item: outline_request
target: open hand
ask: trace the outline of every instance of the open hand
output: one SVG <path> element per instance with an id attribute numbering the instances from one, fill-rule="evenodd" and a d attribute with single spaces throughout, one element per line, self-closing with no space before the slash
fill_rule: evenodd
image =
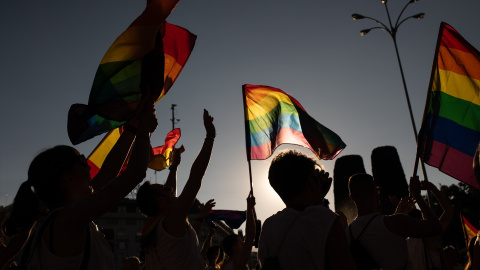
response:
<path id="1" fill-rule="evenodd" d="M 208 138 L 212 138 L 212 139 L 216 137 L 216 132 L 215 127 L 213 123 L 214 118 L 212 117 L 206 109 L 204 109 L 203 120 L 204 120 L 204 124 L 206 131 L 206 137 Z"/>

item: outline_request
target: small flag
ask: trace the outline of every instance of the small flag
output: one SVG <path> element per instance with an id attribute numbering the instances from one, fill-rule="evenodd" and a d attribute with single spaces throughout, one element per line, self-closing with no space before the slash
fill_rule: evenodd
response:
<path id="1" fill-rule="evenodd" d="M 156 147 L 152 149 L 153 154 L 149 163 L 148 167 L 156 171 L 160 171 L 170 166 L 170 157 L 175 145 L 181 136 L 181 132 L 179 128 L 173 130 L 168 133 L 165 139 L 165 144 L 161 146 Z M 181 152 L 185 151 L 183 145 L 180 150 Z"/>
<path id="2" fill-rule="evenodd" d="M 261 160 L 266 159 L 271 156 L 275 149 L 281 144 L 290 144 L 299 145 L 308 148 L 320 159 L 334 159 L 346 146 L 339 136 L 329 129 L 319 123 L 305 112 L 305 110 L 296 99 L 279 89 L 267 86 L 245 84 L 243 88 L 245 115 L 245 128 L 246 134 L 247 156 L 247 160 Z"/>
<path id="3" fill-rule="evenodd" d="M 480 53 L 471 45 L 454 29 L 446 23 L 441 23 L 436 55 L 434 62 L 424 116 L 418 138 L 418 145 L 417 156 L 421 157 L 424 162 L 455 178 L 472 186 L 480 189 L 475 179 L 472 165 L 475 152 L 480 141 Z"/>
<path id="4" fill-rule="evenodd" d="M 468 237 L 467 242 L 472 238 L 476 236 L 478 232 L 478 228 L 477 230 L 473 225 L 470 224 L 466 218 L 462 215 L 461 215 L 466 236 Z"/>

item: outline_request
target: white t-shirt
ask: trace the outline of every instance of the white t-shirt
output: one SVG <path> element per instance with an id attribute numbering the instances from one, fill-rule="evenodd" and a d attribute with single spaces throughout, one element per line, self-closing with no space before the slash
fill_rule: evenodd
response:
<path id="1" fill-rule="evenodd" d="M 34 270 L 61 270 L 70 269 L 74 270 L 79 269 L 84 255 L 83 251 L 79 254 L 75 256 L 66 258 L 60 257 L 52 253 L 48 248 L 42 237 L 38 233 L 33 236 L 40 241 L 38 241 L 30 259 L 29 269 Z M 115 266 L 113 253 L 107 241 L 94 223 L 90 221 L 89 225 L 90 233 L 90 255 L 87 270 L 114 270 Z"/>
<path id="2" fill-rule="evenodd" d="M 384 219 L 384 215 L 377 215 L 370 223 L 359 239 L 361 244 L 367 249 L 374 260 L 385 270 L 396 270 L 411 269 L 408 261 L 407 246 L 406 239 L 391 232 L 386 228 L 383 221 Z M 364 216 L 358 217 L 350 224 L 353 236 L 355 239 L 360 233 L 372 217 L 378 213 L 373 213 Z M 346 231 L 347 239 L 350 239 L 350 235 L 347 227 Z"/>
<path id="3" fill-rule="evenodd" d="M 286 235 L 278 256 L 281 268 L 292 270 L 299 269 L 306 270 L 313 269 L 318 270 L 325 269 L 325 249 L 328 236 L 333 223 L 338 216 L 327 208 L 322 205 L 309 206 L 302 212 L 290 208 L 286 208 L 267 219 L 263 225 L 259 243 L 258 255 L 261 266 L 265 261 L 266 257 L 271 257 L 275 256 L 281 241 L 290 225 L 296 217 L 297 219 Z"/>
<path id="4" fill-rule="evenodd" d="M 187 231 L 185 235 L 181 237 L 175 237 L 167 233 L 163 227 L 163 218 L 159 220 L 159 221 L 155 229 L 155 238 L 151 246 L 145 249 L 145 270 L 171 270 L 195 270 L 199 269 L 204 270 L 205 266 L 204 260 L 201 255 L 197 236 L 191 225 L 187 223 Z"/>

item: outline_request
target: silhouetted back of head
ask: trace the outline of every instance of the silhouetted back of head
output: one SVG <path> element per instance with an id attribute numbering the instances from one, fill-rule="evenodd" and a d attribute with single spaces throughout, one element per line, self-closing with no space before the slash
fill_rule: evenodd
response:
<path id="1" fill-rule="evenodd" d="M 315 160 L 295 150 L 290 150 L 279 153 L 272 161 L 270 167 L 268 176 L 270 184 L 285 203 L 291 200 L 301 193 L 306 186 L 310 174 L 315 170 L 315 166 L 320 166 Z"/>
<path id="2" fill-rule="evenodd" d="M 233 249 L 235 245 L 236 245 L 238 241 L 241 241 L 240 237 L 238 235 L 234 234 L 230 234 L 221 241 L 221 245 L 226 255 L 228 255 L 230 258 L 233 254 Z"/>
<path id="3" fill-rule="evenodd" d="M 369 196 L 376 188 L 376 185 L 372 176 L 368 174 L 362 173 L 357 173 L 350 177 L 348 187 L 349 187 L 349 191 L 354 201 L 356 201 L 356 202 L 365 198 L 365 196 Z"/>
<path id="4" fill-rule="evenodd" d="M 28 179 L 31 183 L 38 197 L 49 206 L 57 206 L 64 198 L 64 193 L 60 182 L 63 174 L 72 170 L 74 164 L 77 162 L 80 155 L 77 150 L 69 146 L 64 145 L 60 145 L 46 150 L 35 157 L 31 163 L 28 172 Z"/>
<path id="5" fill-rule="evenodd" d="M 37 218 L 39 211 L 39 199 L 52 209 L 60 206 L 65 197 L 65 193 L 61 182 L 63 174 L 72 170 L 74 165 L 79 159 L 80 155 L 78 151 L 69 146 L 63 145 L 59 145 L 44 151 L 37 155 L 30 164 L 28 172 L 28 180 L 22 183 L 14 199 L 13 209 L 11 214 L 5 223 L 4 232 L 8 235 L 12 235 L 22 230 L 30 227 Z"/>
<path id="6" fill-rule="evenodd" d="M 146 181 L 138 190 L 137 192 L 136 199 L 139 210 L 145 215 L 149 217 L 154 217 L 158 215 L 159 211 L 158 207 L 155 202 L 157 194 L 153 188 L 152 189 L 152 185 L 150 181 Z"/>

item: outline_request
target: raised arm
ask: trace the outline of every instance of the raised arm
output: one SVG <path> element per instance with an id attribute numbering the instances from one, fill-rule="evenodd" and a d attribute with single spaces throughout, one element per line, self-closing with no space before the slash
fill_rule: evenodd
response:
<path id="1" fill-rule="evenodd" d="M 178 167 L 181 162 L 181 153 L 180 149 L 176 148 L 171 153 L 171 163 L 169 169 L 169 174 L 165 183 L 165 186 L 167 186 L 173 189 L 174 195 L 177 196 L 177 171 Z"/>
<path id="2" fill-rule="evenodd" d="M 254 208 L 255 204 L 255 197 L 250 193 L 247 199 L 246 225 L 245 230 L 245 240 L 241 250 L 237 258 L 233 262 L 233 270 L 243 270 L 248 263 L 250 258 L 254 240 L 255 238 L 256 227 L 255 222 L 255 212 Z"/>
<path id="3" fill-rule="evenodd" d="M 421 211 L 423 216 L 422 220 L 412 218 L 412 217 L 402 214 L 397 214 L 384 217 L 384 223 L 389 230 L 393 233 L 403 237 L 411 237 L 416 238 L 433 237 L 438 235 L 443 231 L 440 223 L 430 207 L 426 203 L 420 193 L 421 192 L 420 183 L 417 176 L 411 178 L 409 187 L 410 193 L 417 203 Z"/>
<path id="4" fill-rule="evenodd" d="M 67 222 L 71 222 L 70 226 L 83 228 L 81 227 L 98 217 L 115 205 L 122 199 L 145 178 L 150 152 L 150 133 L 154 131 L 157 125 L 157 121 L 155 115 L 155 111 L 153 103 L 153 99 L 145 99 L 139 107 L 140 112 L 138 113 L 139 121 L 138 128 L 136 132 L 136 138 L 132 150 L 130 161 L 125 171 L 113 181 L 100 191 L 76 200 L 58 216 L 64 215 L 70 216 L 64 220 Z"/>
<path id="5" fill-rule="evenodd" d="M 201 186 L 202 180 L 209 163 L 215 137 L 216 136 L 215 127 L 213 123 L 213 117 L 210 116 L 207 110 L 204 110 L 203 119 L 206 132 L 206 137 L 199 154 L 192 165 L 190 175 L 184 188 L 178 199 L 176 199 L 165 218 L 163 223 L 167 232 L 172 235 L 178 237 L 183 236 L 186 231 L 185 223 L 187 214 L 194 201 Z"/>
<path id="6" fill-rule="evenodd" d="M 204 220 L 209 213 L 211 209 L 215 206 L 216 202 L 215 203 L 214 199 L 209 199 L 202 208 L 200 214 L 193 224 L 192 226 L 197 234 L 198 235 L 199 233 Z"/>
<path id="7" fill-rule="evenodd" d="M 129 127 L 124 129 L 118 140 L 105 159 L 104 162 L 96 176 L 91 180 L 91 185 L 96 192 L 100 191 L 118 175 L 126 159 L 131 148 L 133 142 L 135 138 L 135 128 Z"/>
<path id="8" fill-rule="evenodd" d="M 420 183 L 422 191 L 423 190 L 430 190 L 438 201 L 440 205 L 442 208 L 443 212 L 439 219 L 440 222 L 442 226 L 442 230 L 444 233 L 450 224 L 453 217 L 453 208 L 449 201 L 437 187 L 432 183 L 427 181 L 423 181 Z"/>

